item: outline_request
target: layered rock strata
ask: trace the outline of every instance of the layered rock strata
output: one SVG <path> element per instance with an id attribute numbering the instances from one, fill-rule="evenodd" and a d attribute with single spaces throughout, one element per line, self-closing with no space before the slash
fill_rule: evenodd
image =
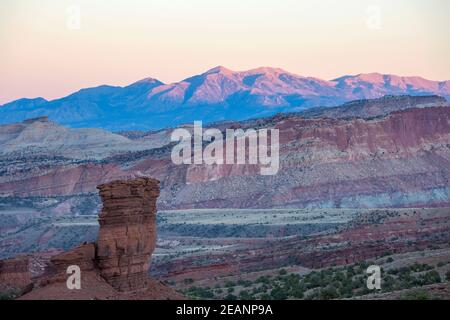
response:
<path id="1" fill-rule="evenodd" d="M 124 182 L 118 181 L 98 186 L 103 203 L 103 209 L 99 216 L 100 227 L 97 245 L 96 260 L 101 276 L 116 289 L 120 291 L 132 291 L 146 288 L 151 254 L 155 250 L 156 240 L 156 201 L 159 194 L 159 182 L 153 179 L 145 178 L 140 178 Z"/>
<path id="2" fill-rule="evenodd" d="M 156 245 L 156 201 L 159 195 L 159 181 L 148 178 L 138 178 L 133 180 L 123 181 L 116 181 L 98 186 L 103 203 L 103 208 L 99 216 L 100 229 L 97 243 L 86 243 L 66 252 L 61 253 L 52 257 L 43 275 L 35 279 L 36 288 L 21 297 L 21 299 L 179 299 L 184 298 L 162 283 L 151 279 L 148 276 L 151 255 Z M 31 283 L 28 265 L 28 259 L 17 259 L 0 261 L 0 284 L 9 284 L 6 289 L 13 288 L 21 289 Z M 69 289 L 65 284 L 68 279 L 67 268 L 74 265 L 79 266 L 81 273 L 81 288 L 74 290 Z M 0 286 L 0 292 L 5 289 Z"/>
<path id="3" fill-rule="evenodd" d="M 29 270 L 29 259 L 26 257 L 18 257 L 10 259 L 4 260 L 0 260 L 0 291 L 7 291 L 22 292 L 28 288 L 31 284 L 31 278 Z"/>

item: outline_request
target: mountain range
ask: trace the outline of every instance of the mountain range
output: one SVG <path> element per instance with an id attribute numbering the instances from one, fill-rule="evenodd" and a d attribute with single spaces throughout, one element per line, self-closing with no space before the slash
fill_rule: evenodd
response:
<path id="1" fill-rule="evenodd" d="M 450 81 L 432 81 L 417 77 L 404 77 L 374 73 L 345 76 L 329 81 L 311 77 L 300 76 L 278 68 L 263 67 L 246 71 L 233 71 L 220 66 L 170 85 L 152 78 L 147 78 L 124 87 L 103 85 L 98 87 L 83 89 L 64 98 L 48 101 L 42 98 L 17 100 L 0 106 L 0 124 L 16 123 L 27 119 L 46 116 L 50 119 L 66 126 L 74 128 L 89 127 L 106 129 L 112 131 L 161 129 L 200 120 L 206 123 L 227 120 L 242 120 L 268 116 L 282 112 L 297 112 L 316 107 L 334 107 L 353 100 L 378 98 L 388 95 L 410 95 L 415 96 L 438 95 L 450 100 Z"/>

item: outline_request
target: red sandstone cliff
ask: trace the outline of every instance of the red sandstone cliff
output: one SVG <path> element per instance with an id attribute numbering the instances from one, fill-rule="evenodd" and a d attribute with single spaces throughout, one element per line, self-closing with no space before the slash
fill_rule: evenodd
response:
<path id="1" fill-rule="evenodd" d="M 175 166 L 170 159 L 171 145 L 167 144 L 160 149 L 125 153 L 103 159 L 102 162 L 68 164 L 63 160 L 53 160 L 59 165 L 49 165 L 49 158 L 28 161 L 33 163 L 22 163 L 14 157 L 0 174 L 0 195 L 14 195 L 18 197 L 41 196 L 71 196 L 82 197 L 95 192 L 95 185 L 142 174 L 158 178 L 161 182 L 161 195 L 158 202 L 161 209 L 239 207 L 243 208 L 300 207 L 426 207 L 449 206 L 450 190 L 448 182 L 450 178 L 450 107 L 439 102 L 435 107 L 414 108 L 416 97 L 408 97 L 406 105 L 397 106 L 403 99 L 393 98 L 351 105 L 352 110 L 359 110 L 367 104 L 376 104 L 376 110 L 403 108 L 407 109 L 371 118 L 308 118 L 303 115 L 284 115 L 247 122 L 222 124 L 220 128 L 236 126 L 244 129 L 258 127 L 273 127 L 280 130 L 280 170 L 276 176 L 261 177 L 259 167 L 252 165 L 189 165 Z M 68 202 L 66 206 L 77 206 Z"/>

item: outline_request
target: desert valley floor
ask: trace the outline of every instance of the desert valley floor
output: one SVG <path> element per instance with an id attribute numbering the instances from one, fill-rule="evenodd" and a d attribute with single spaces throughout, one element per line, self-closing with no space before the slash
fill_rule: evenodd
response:
<path id="1" fill-rule="evenodd" d="M 181 294 L 189 298 L 226 299 L 299 299 L 372 298 L 395 299 L 401 298 L 422 299 L 450 299 L 450 208 L 424 209 L 402 209 L 214 209 L 163 211 L 158 212 L 158 236 L 157 247 L 152 256 L 150 275 L 175 289 Z M 2 225 L 11 225 L 11 229 L 0 236 L 0 251 L 3 258 L 23 252 L 32 252 L 31 267 L 33 276 L 39 276 L 52 256 L 82 243 L 96 240 L 98 224 L 96 215 L 61 217 L 42 216 L 38 217 L 31 215 L 30 209 L 17 207 L 1 210 L 0 215 Z M 376 264 L 382 268 L 382 290 L 374 292 L 366 288 L 367 266 Z"/>

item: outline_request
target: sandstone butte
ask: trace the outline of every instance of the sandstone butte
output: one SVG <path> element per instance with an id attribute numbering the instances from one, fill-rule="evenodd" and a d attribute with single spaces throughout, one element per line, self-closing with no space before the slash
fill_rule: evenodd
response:
<path id="1" fill-rule="evenodd" d="M 151 256 L 155 248 L 156 242 L 156 201 L 159 195 L 159 181 L 149 178 L 138 178 L 133 180 L 123 181 L 116 181 L 104 184 L 98 186 L 103 205 L 99 218 L 100 227 L 97 243 L 86 243 L 70 251 L 58 254 L 52 258 L 42 275 L 34 279 L 31 278 L 28 257 L 23 256 L 12 259 L 0 261 L 0 290 L 14 290 L 23 299 L 168 299 L 179 299 L 183 297 L 167 286 L 148 277 Z M 68 289 L 66 283 L 69 276 L 66 269 L 72 265 L 79 266 L 81 271 L 81 289 Z"/>

